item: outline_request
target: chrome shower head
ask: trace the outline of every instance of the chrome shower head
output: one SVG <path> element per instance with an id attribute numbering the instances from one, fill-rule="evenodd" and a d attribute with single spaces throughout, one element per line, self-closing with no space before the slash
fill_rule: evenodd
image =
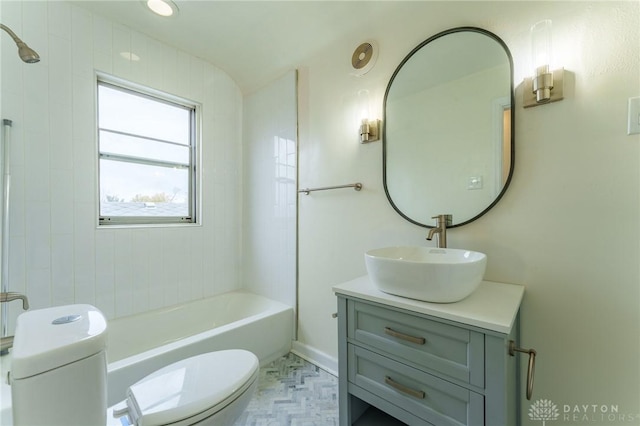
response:
<path id="1" fill-rule="evenodd" d="M 16 44 L 18 48 L 18 53 L 20 57 L 24 62 L 29 63 L 36 63 L 40 61 L 39 55 L 18 37 L 11 29 L 4 25 L 0 23 L 0 28 L 7 32 L 13 39 Z"/>
<path id="2" fill-rule="evenodd" d="M 36 52 L 23 42 L 17 43 L 18 49 L 18 53 L 20 57 L 24 62 L 29 63 L 36 63 L 40 61 L 40 58 L 37 52 Z"/>

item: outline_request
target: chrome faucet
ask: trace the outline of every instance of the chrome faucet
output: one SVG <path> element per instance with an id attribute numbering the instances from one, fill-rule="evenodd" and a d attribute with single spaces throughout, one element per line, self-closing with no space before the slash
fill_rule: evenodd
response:
<path id="1" fill-rule="evenodd" d="M 18 293 L 12 292 L 2 292 L 0 295 L 0 303 L 9 302 L 15 300 L 22 300 L 23 309 L 28 311 L 29 305 L 28 300 L 26 296 Z M 7 336 L 0 338 L 0 355 L 3 355 L 7 353 L 9 348 L 13 347 L 14 336 Z"/>
<path id="2" fill-rule="evenodd" d="M 23 307 L 24 311 L 29 309 L 29 305 L 28 300 L 26 296 L 18 293 L 12 292 L 3 292 L 1 293 L 0 294 L 0 303 L 8 302 L 19 299 L 22 300 Z"/>
<path id="3" fill-rule="evenodd" d="M 430 228 L 426 239 L 430 241 L 432 240 L 434 235 L 438 233 L 438 248 L 446 248 L 447 246 L 446 233 L 447 227 L 452 225 L 452 214 L 442 214 L 431 218 L 437 219 L 437 226 L 433 228 Z"/>

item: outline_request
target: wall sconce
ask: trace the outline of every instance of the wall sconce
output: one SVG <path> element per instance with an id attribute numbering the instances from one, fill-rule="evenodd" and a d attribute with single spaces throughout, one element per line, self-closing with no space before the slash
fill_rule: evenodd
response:
<path id="1" fill-rule="evenodd" d="M 532 65 L 534 74 L 532 78 L 525 78 L 523 84 L 523 103 L 525 108 L 562 100 L 563 96 L 564 68 L 550 71 L 551 58 L 552 20 L 543 20 L 533 25 L 531 29 L 532 55 Z"/>
<path id="2" fill-rule="evenodd" d="M 366 90 L 360 90 L 358 93 L 358 115 L 360 124 L 359 131 L 360 139 L 361 143 L 366 143 L 380 140 L 380 119 L 371 119 L 369 96 L 369 92 Z"/>
<path id="3" fill-rule="evenodd" d="M 365 118 L 362 121 L 360 127 L 360 139 L 361 143 L 366 143 L 380 140 L 380 119 L 369 120 Z"/>

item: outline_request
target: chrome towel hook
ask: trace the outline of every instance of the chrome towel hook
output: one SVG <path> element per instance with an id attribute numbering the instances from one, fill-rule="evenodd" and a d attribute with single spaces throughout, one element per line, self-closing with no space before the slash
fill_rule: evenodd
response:
<path id="1" fill-rule="evenodd" d="M 515 356 L 515 352 L 527 353 L 529 354 L 529 358 L 527 374 L 527 390 L 526 394 L 527 400 L 531 400 L 533 392 L 534 379 L 535 365 L 535 358 L 537 354 L 534 349 L 525 349 L 516 347 L 514 340 L 509 340 L 509 353 L 511 356 Z"/>

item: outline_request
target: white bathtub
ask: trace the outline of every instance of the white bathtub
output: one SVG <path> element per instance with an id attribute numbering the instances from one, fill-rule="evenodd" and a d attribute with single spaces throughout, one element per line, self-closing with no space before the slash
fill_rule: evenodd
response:
<path id="1" fill-rule="evenodd" d="M 215 297 L 109 321 L 107 354 L 108 362 L 108 405 L 112 405 L 125 398 L 126 389 L 141 378 L 162 367 L 181 359 L 210 351 L 235 348 L 249 350 L 257 355 L 262 365 L 290 352 L 293 333 L 293 310 L 290 306 L 250 293 L 232 292 Z"/>
<path id="2" fill-rule="evenodd" d="M 127 388 L 144 376 L 166 365 L 187 357 L 215 350 L 238 348 L 252 351 L 260 360 L 261 366 L 291 351 L 294 315 L 290 306 L 250 293 L 232 292 L 215 297 L 108 321 L 108 406 L 112 405 L 124 399 Z M 0 383 L 0 424 L 8 426 L 12 424 L 10 388 L 3 379 Z M 5 377 L 10 368 L 10 354 L 0 358 L 0 369 Z"/>

